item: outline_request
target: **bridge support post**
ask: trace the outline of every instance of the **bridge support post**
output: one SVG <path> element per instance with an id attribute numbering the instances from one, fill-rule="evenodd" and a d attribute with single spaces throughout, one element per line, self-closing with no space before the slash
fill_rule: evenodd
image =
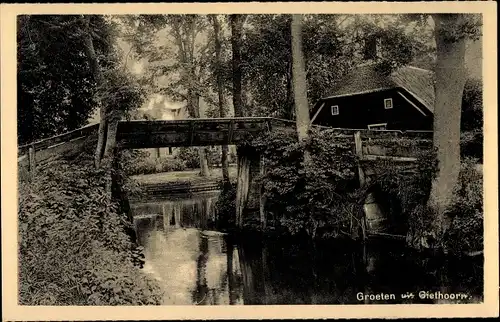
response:
<path id="1" fill-rule="evenodd" d="M 35 151 L 34 147 L 29 147 L 28 153 L 29 171 L 29 176 L 30 180 L 34 180 L 35 177 L 36 165 Z"/>
<path id="2" fill-rule="evenodd" d="M 247 215 L 259 213 L 259 217 L 262 225 L 265 225 L 262 221 L 264 217 L 263 208 L 261 205 L 261 186 L 257 178 L 263 172 L 260 154 L 253 147 L 239 147 L 238 152 L 237 190 L 236 197 L 236 223 L 237 227 L 242 228 L 244 219 Z"/>

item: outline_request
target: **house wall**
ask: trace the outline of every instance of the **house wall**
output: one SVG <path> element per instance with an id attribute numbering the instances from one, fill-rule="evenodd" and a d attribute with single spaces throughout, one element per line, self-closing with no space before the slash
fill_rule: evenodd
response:
<path id="1" fill-rule="evenodd" d="M 367 129 L 369 124 L 387 123 L 387 130 L 432 130 L 432 114 L 408 93 L 402 92 L 405 96 L 421 109 L 423 113 L 429 113 L 425 116 L 398 94 L 399 89 L 392 89 L 384 91 L 360 95 L 333 98 L 325 101 L 325 105 L 314 120 L 312 124 L 342 128 Z M 385 109 L 383 101 L 388 98 L 392 98 L 393 102 L 393 109 Z M 339 115 L 331 115 L 331 108 L 334 104 L 339 106 Z M 320 101 L 313 110 L 312 117 L 313 117 L 321 103 Z"/>

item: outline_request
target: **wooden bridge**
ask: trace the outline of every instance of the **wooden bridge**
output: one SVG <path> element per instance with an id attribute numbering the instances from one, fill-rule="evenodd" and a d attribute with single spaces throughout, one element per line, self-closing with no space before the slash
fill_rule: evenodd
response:
<path id="1" fill-rule="evenodd" d="M 117 147 L 121 149 L 132 149 L 191 146 L 237 145 L 245 142 L 264 131 L 271 131 L 277 128 L 287 128 L 294 130 L 296 122 L 269 117 L 244 117 L 240 118 L 226 118 L 192 119 L 165 121 L 122 121 L 118 124 L 117 135 Z M 352 138 L 353 148 L 360 161 L 359 170 L 360 182 L 362 186 L 371 180 L 373 169 L 370 165 L 363 166 L 363 162 L 368 162 L 380 159 L 387 159 L 397 162 L 416 162 L 416 154 L 423 149 L 428 149 L 432 144 L 432 132 L 353 129 L 338 129 L 326 128 L 337 132 L 339 137 Z M 238 151 L 238 168 L 236 210 L 236 217 L 241 219 L 246 212 L 260 212 L 261 221 L 265 226 L 265 216 L 263 212 L 263 201 L 261 195 L 261 188 L 256 179 L 264 170 L 263 163 L 259 154 L 251 147 L 247 147 Z M 26 145 L 20 146 L 18 150 L 18 160 L 22 163 L 27 163 L 30 170 L 35 168 L 35 164 L 48 159 L 55 154 L 63 154 L 68 150 L 75 150 L 79 144 L 84 144 L 89 136 L 97 135 L 99 125 L 96 124 Z M 392 147 L 387 148 L 387 143 L 397 139 L 411 139 L 419 143 L 408 149 L 403 148 L 399 150 Z M 377 222 L 381 218 L 373 218 L 374 230 L 379 226 Z M 383 140 L 386 144 L 380 144 Z"/>
<path id="2" fill-rule="evenodd" d="M 149 121 L 119 121 L 117 132 L 117 147 L 124 149 L 135 149 L 169 147 L 228 145 L 239 144 L 247 138 L 258 134 L 264 131 L 269 131 L 275 128 L 292 127 L 296 122 L 268 117 L 241 117 L 239 118 L 217 118 Z M 71 142 L 97 134 L 99 124 L 94 124 L 59 135 L 18 147 L 18 156 L 26 155 L 31 147 L 33 151 L 37 151 L 54 148 L 67 142 Z"/>

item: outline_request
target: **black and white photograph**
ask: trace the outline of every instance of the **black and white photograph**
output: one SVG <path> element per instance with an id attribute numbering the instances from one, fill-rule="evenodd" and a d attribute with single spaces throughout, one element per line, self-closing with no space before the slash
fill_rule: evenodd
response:
<path id="1" fill-rule="evenodd" d="M 486 87 L 485 75 L 496 65 L 496 39 L 486 38 L 485 12 L 497 6 L 458 7 L 448 12 L 420 10 L 376 12 L 338 10 L 289 12 L 284 2 L 281 11 L 216 9 L 203 12 L 160 9 L 142 13 L 141 3 L 134 10 L 97 11 L 79 9 L 27 11 L 11 14 L 12 72 L 8 93 L 2 76 L 2 115 L 7 108 L 14 119 L 2 118 L 2 177 L 7 165 L 14 171 L 9 186 L 2 181 L 2 202 L 7 188 L 14 204 L 7 213 L 2 206 L 2 235 L 8 215 L 14 238 L 10 246 L 13 291 L 9 301 L 21 311 L 23 307 L 79 307 L 84 312 L 95 307 L 172 307 L 187 312 L 199 306 L 257 308 L 274 307 L 285 316 L 290 307 L 324 305 L 360 312 L 372 306 L 385 308 L 421 304 L 430 310 L 446 303 L 460 308 L 486 304 L 487 264 L 496 265 L 492 301 L 498 305 L 498 254 L 486 254 L 486 241 L 498 247 L 498 220 L 496 159 L 497 145 L 486 150 L 487 135 L 496 137 L 496 86 Z M 13 148 L 9 164 L 5 164 L 4 146 L 7 121 Z M 495 43 L 492 64 L 485 67 L 485 46 Z M 4 105 L 4 95 L 10 95 L 15 105 Z M 2 48 L 2 74 L 6 73 L 5 52 Z M 492 185 L 485 200 L 487 177 Z"/>

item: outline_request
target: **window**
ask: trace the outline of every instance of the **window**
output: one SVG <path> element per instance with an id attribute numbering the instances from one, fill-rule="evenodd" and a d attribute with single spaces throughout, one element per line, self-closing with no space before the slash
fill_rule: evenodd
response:
<path id="1" fill-rule="evenodd" d="M 337 105 L 333 105 L 335 106 L 331 106 L 331 114 L 334 115 L 339 115 L 339 106 Z"/>
<path id="2" fill-rule="evenodd" d="M 368 125 L 368 129 L 371 130 L 386 130 L 387 128 L 387 123 L 382 123 L 378 124 L 372 124 Z"/>
<path id="3" fill-rule="evenodd" d="M 389 99 L 384 99 L 384 105 L 385 109 L 392 109 L 393 107 L 393 103 L 392 98 L 387 98 Z"/>

